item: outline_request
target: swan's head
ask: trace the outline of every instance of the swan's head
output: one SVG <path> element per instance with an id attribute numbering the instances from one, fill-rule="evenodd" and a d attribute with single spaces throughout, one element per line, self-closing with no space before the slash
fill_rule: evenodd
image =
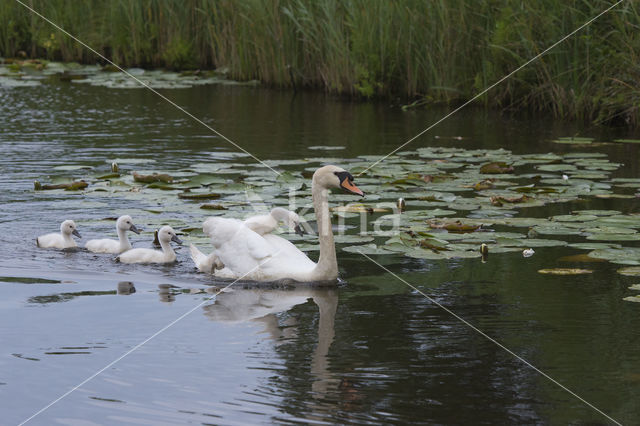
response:
<path id="1" fill-rule="evenodd" d="M 138 234 L 142 231 L 133 224 L 132 218 L 128 215 L 124 215 L 120 217 L 119 217 L 116 224 L 117 229 L 126 231 L 129 230 Z"/>
<path id="2" fill-rule="evenodd" d="M 292 230 L 296 232 L 297 234 L 302 236 L 305 233 L 300 225 L 300 220 L 299 216 L 295 212 L 285 209 L 281 207 L 277 207 L 272 209 L 270 214 L 277 222 L 282 222 L 288 226 Z"/>
<path id="3" fill-rule="evenodd" d="M 327 165 L 316 170 L 313 176 L 313 183 L 328 189 L 331 188 L 340 188 L 349 193 L 357 195 L 364 196 L 364 192 L 357 187 L 353 182 L 354 178 L 349 172 L 337 166 L 331 165 Z"/>
<path id="4" fill-rule="evenodd" d="M 77 236 L 78 238 L 82 238 L 80 234 L 77 230 L 77 226 L 73 220 L 66 220 L 61 224 L 60 229 L 61 233 L 65 235 L 72 235 L 70 234 Z"/>
<path id="5" fill-rule="evenodd" d="M 163 226 L 158 232 L 158 239 L 161 243 L 164 242 L 168 242 L 173 241 L 179 244 L 182 244 L 182 242 L 177 236 L 174 230 L 169 226 Z"/>

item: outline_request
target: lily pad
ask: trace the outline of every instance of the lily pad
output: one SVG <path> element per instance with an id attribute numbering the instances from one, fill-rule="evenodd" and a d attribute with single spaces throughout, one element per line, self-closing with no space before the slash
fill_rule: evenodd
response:
<path id="1" fill-rule="evenodd" d="M 182 199 L 194 200 L 211 199 L 217 199 L 221 197 L 221 194 L 217 193 L 199 193 L 183 192 L 185 193 L 180 193 L 179 192 L 178 197 Z"/>
<path id="2" fill-rule="evenodd" d="M 537 272 L 543 274 L 560 275 L 573 275 L 590 274 L 594 271 L 588 269 L 568 268 L 550 268 L 548 269 L 541 269 Z"/>
<path id="3" fill-rule="evenodd" d="M 84 181 L 74 181 L 66 183 L 54 184 L 42 184 L 38 181 L 34 181 L 34 190 L 51 190 L 62 189 L 68 191 L 75 191 L 85 189 L 89 184 Z"/>
<path id="4" fill-rule="evenodd" d="M 592 143 L 594 140 L 594 138 L 584 137 L 562 137 L 552 141 L 553 143 L 564 144 L 580 144 L 578 145 L 588 144 Z"/>
<path id="5" fill-rule="evenodd" d="M 94 168 L 92 166 L 84 165 L 61 165 L 54 167 L 55 170 L 70 171 L 81 170 L 85 170 L 83 169 L 90 170 Z"/>
<path id="6" fill-rule="evenodd" d="M 553 216 L 551 219 L 558 222 L 585 222 L 592 221 L 598 219 L 598 217 L 594 215 L 559 215 L 557 216 Z"/>
<path id="7" fill-rule="evenodd" d="M 590 257 L 604 259 L 616 264 L 640 265 L 640 248 L 634 247 L 623 247 L 619 248 L 603 248 L 594 250 L 588 254 Z"/>
<path id="8" fill-rule="evenodd" d="M 640 241 L 640 234 L 632 234 L 610 233 L 593 233 L 586 237 L 587 240 L 602 241 Z"/>
<path id="9" fill-rule="evenodd" d="M 365 244 L 363 245 L 347 246 L 342 248 L 342 250 L 348 252 L 353 253 L 357 253 L 371 255 L 384 255 L 395 254 L 395 252 L 387 250 L 381 247 L 379 247 L 374 244 Z"/>
<path id="10" fill-rule="evenodd" d="M 598 243 L 572 243 L 567 245 L 569 247 L 579 249 L 589 250 L 608 249 L 617 249 L 622 247 L 618 244 Z"/>
<path id="11" fill-rule="evenodd" d="M 640 144 L 640 140 L 638 139 L 615 139 L 614 142 L 623 143 L 627 143 Z"/>
<path id="12" fill-rule="evenodd" d="M 590 257 L 588 254 L 579 254 L 560 257 L 558 260 L 560 262 L 571 262 L 584 263 L 607 262 L 603 259 Z"/>
<path id="13" fill-rule="evenodd" d="M 620 211 L 612 210 L 576 210 L 571 213 L 577 215 L 584 215 L 605 216 L 610 216 L 622 214 L 621 213 Z"/>
<path id="14" fill-rule="evenodd" d="M 367 243 L 372 241 L 375 239 L 371 236 L 365 235 L 335 235 L 334 239 L 336 243 L 351 243 L 349 244 L 358 243 Z"/>
<path id="15" fill-rule="evenodd" d="M 479 229 L 481 225 L 471 224 L 465 224 L 459 220 L 451 221 L 447 221 L 431 220 L 426 223 L 432 228 L 435 229 L 444 229 L 449 232 L 462 233 L 473 232 Z"/>
<path id="16" fill-rule="evenodd" d="M 631 266 L 633 267 L 629 267 L 618 269 L 618 271 L 617 272 L 622 275 L 629 276 L 640 276 L 640 266 Z"/>
<path id="17" fill-rule="evenodd" d="M 544 165 L 540 165 L 536 166 L 536 169 L 543 171 L 554 172 L 565 172 L 570 171 L 577 170 L 576 166 L 572 164 L 546 164 Z"/>
<path id="18" fill-rule="evenodd" d="M 480 168 L 480 173 L 487 174 L 508 174 L 514 172 L 514 167 L 510 165 L 506 164 L 506 162 L 493 162 L 482 165 Z"/>
<path id="19" fill-rule="evenodd" d="M 333 212 L 339 212 L 360 213 L 376 213 L 389 212 L 389 209 L 374 207 L 367 206 L 363 204 L 352 204 L 344 206 L 332 207 L 330 210 Z"/>

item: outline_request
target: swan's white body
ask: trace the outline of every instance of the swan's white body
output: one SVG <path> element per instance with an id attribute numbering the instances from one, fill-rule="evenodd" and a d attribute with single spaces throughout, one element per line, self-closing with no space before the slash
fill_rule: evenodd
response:
<path id="1" fill-rule="evenodd" d="M 318 262 L 314 262 L 290 242 L 276 235 L 259 235 L 237 220 L 220 218 L 209 218 L 202 228 L 211 238 L 215 249 L 213 253 L 225 266 L 225 274 L 232 273 L 232 278 L 260 281 L 270 281 L 284 279 L 291 279 L 303 282 L 326 281 L 335 280 L 338 276 L 338 268 L 333 233 L 330 220 L 328 201 L 328 188 L 341 187 L 355 194 L 364 195 L 352 182 L 352 176 L 337 166 L 325 166 L 315 171 L 312 182 L 312 194 L 314 208 L 317 220 L 320 245 L 320 256 Z M 215 276 L 221 276 L 215 271 Z"/>
<path id="2" fill-rule="evenodd" d="M 52 233 L 40 236 L 36 238 L 37 246 L 41 248 L 56 248 L 61 249 L 77 247 L 76 241 L 71 237 L 74 235 L 81 237 L 73 220 L 65 220 L 60 227 L 60 233 Z"/>
<path id="3" fill-rule="evenodd" d="M 128 230 L 138 233 L 140 232 L 133 222 L 130 216 L 124 215 L 119 218 L 116 223 L 116 228 L 118 236 L 118 240 L 106 239 L 96 239 L 90 240 L 84 245 L 88 250 L 95 253 L 107 253 L 118 254 L 133 249 L 127 235 Z"/>
<path id="4" fill-rule="evenodd" d="M 296 213 L 280 207 L 275 207 L 269 214 L 250 217 L 242 222 L 247 228 L 260 235 L 268 234 L 274 231 L 278 226 L 279 222 L 284 222 L 290 229 L 296 229 L 299 225 L 299 217 Z M 228 270 L 224 270 L 224 266 L 216 254 L 215 251 L 208 255 L 201 252 L 195 245 L 190 244 L 190 254 L 193 261 L 197 268 L 200 272 L 211 273 L 218 269 L 216 276 L 227 278 L 233 278 L 234 274 Z M 238 225 L 238 221 L 234 219 L 228 219 L 220 218 L 219 226 L 225 226 L 224 223 L 233 229 Z"/>
<path id="5" fill-rule="evenodd" d="M 170 226 L 163 226 L 158 233 L 158 237 L 162 250 L 157 250 L 142 248 L 131 249 L 119 255 L 115 260 L 125 263 L 173 263 L 176 259 L 176 255 L 170 243 L 171 240 L 181 243 L 174 231 Z"/>

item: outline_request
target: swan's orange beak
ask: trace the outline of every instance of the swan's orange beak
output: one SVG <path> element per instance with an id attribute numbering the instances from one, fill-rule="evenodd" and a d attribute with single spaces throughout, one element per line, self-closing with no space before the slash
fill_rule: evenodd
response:
<path id="1" fill-rule="evenodd" d="M 348 179 L 344 179 L 340 184 L 341 187 L 348 192 L 352 193 L 357 195 L 364 196 L 364 192 L 357 187 L 352 181 Z"/>

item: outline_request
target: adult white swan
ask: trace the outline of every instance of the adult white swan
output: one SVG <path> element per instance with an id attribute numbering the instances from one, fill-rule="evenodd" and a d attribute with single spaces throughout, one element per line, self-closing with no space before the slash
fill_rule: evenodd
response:
<path id="1" fill-rule="evenodd" d="M 115 260 L 124 263 L 173 263 L 176 259 L 176 255 L 170 243 L 172 241 L 182 245 L 182 241 L 178 238 L 173 229 L 169 226 L 163 226 L 158 232 L 158 239 L 161 245 L 162 251 L 144 248 L 137 248 L 129 250 L 119 255 Z"/>
<path id="2" fill-rule="evenodd" d="M 300 235 L 304 234 L 299 223 L 299 217 L 296 213 L 280 207 L 272 208 L 270 214 L 253 216 L 244 220 L 244 225 L 259 235 L 264 235 L 273 232 L 277 227 L 280 221 Z M 224 265 L 219 260 L 215 253 L 207 255 L 203 253 L 194 245 L 190 243 L 190 254 L 193 261 L 197 268 L 200 272 L 211 273 L 216 269 L 222 269 Z M 231 219 L 223 219 L 229 221 L 229 226 L 235 226 L 236 222 Z"/>
<path id="3" fill-rule="evenodd" d="M 81 239 L 81 236 L 74 221 L 72 220 L 64 220 L 60 226 L 60 233 L 52 233 L 40 236 L 36 238 L 36 243 L 39 248 L 55 248 L 62 249 L 76 247 L 78 246 L 72 237 L 74 235 Z"/>
<path id="4" fill-rule="evenodd" d="M 132 219 L 129 215 L 124 215 L 119 217 L 116 223 L 116 228 L 118 237 L 118 241 L 111 239 L 95 239 L 87 241 L 85 247 L 90 251 L 96 253 L 107 253 L 118 254 L 126 251 L 132 249 L 130 242 L 127 235 L 127 231 L 131 231 L 138 234 L 142 231 L 134 225 Z"/>
<path id="5" fill-rule="evenodd" d="M 364 196 L 363 192 L 354 185 L 352 175 L 340 167 L 330 165 L 319 168 L 314 174 L 312 180 L 312 196 L 314 209 L 317 221 L 320 246 L 320 254 L 318 262 L 314 262 L 290 242 L 276 235 L 269 234 L 262 236 L 250 230 L 241 221 L 214 217 L 204 222 L 203 229 L 211 238 L 215 249 L 214 253 L 226 267 L 221 271 L 216 271 L 215 275 L 227 278 L 239 278 L 258 281 L 268 281 L 284 279 L 291 279 L 303 282 L 326 281 L 335 280 L 338 276 L 338 267 L 328 202 L 328 193 L 330 188 L 341 188 L 349 193 Z"/>

